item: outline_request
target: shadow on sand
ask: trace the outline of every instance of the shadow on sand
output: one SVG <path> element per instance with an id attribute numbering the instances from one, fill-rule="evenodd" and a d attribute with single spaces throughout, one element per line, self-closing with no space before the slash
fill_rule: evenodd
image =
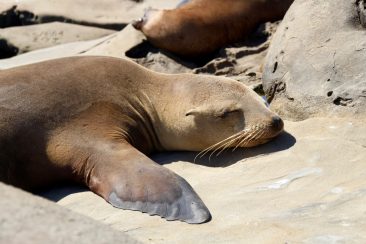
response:
<path id="1" fill-rule="evenodd" d="M 209 154 L 201 158 L 198 158 L 194 161 L 195 156 L 199 153 L 196 152 L 167 152 L 151 155 L 151 158 L 156 162 L 163 165 L 178 161 L 184 161 L 206 166 L 211 167 L 226 167 L 244 159 L 272 153 L 285 150 L 291 147 L 296 143 L 296 139 L 291 134 L 284 132 L 272 141 L 263 145 L 251 148 L 240 148 L 232 152 L 231 148 L 217 157 L 214 154 L 209 160 Z M 38 195 L 52 201 L 56 202 L 71 194 L 89 191 L 88 187 L 68 184 L 66 185 L 59 186 L 36 193 Z"/>
<path id="2" fill-rule="evenodd" d="M 200 158 L 199 157 L 195 158 L 198 152 L 167 152 L 155 154 L 151 156 L 154 161 L 162 165 L 167 164 L 178 161 L 184 161 L 201 165 L 211 167 L 226 167 L 236 163 L 241 160 L 262 155 L 270 154 L 276 152 L 285 150 L 291 147 L 296 143 L 296 139 L 290 134 L 286 132 L 280 133 L 280 135 L 270 142 L 262 145 L 251 148 L 239 148 L 234 151 L 230 148 L 225 151 L 218 156 L 214 155 L 210 156 L 210 151 L 204 157 Z"/>

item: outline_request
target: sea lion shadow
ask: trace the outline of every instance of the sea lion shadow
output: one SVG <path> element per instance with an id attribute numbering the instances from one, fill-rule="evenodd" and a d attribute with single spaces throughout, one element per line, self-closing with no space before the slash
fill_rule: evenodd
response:
<path id="1" fill-rule="evenodd" d="M 226 167 L 244 159 L 272 153 L 289 149 L 291 147 L 296 143 L 296 139 L 291 134 L 284 132 L 276 138 L 270 142 L 253 148 L 238 149 L 233 152 L 230 149 L 216 157 L 214 154 L 209 160 L 209 154 L 201 158 L 194 160 L 198 152 L 169 152 L 157 153 L 150 156 L 153 160 L 161 165 L 168 164 L 179 161 L 183 161 L 201 165 L 211 167 Z M 57 186 L 34 193 L 49 200 L 56 202 L 71 194 L 82 193 L 80 192 L 90 191 L 87 187 L 74 184 L 68 184 Z"/>
<path id="2" fill-rule="evenodd" d="M 40 191 L 34 192 L 34 194 L 35 194 L 42 197 L 54 202 L 57 202 L 62 199 L 69 195 L 83 192 L 90 191 L 86 186 L 76 184 L 72 184 L 68 183 L 68 184 L 52 186 L 52 187 L 44 189 Z"/>
<path id="3" fill-rule="evenodd" d="M 280 135 L 270 142 L 262 145 L 251 148 L 239 148 L 234 151 L 232 149 L 228 149 L 224 152 L 218 156 L 214 155 L 210 157 L 210 153 L 201 158 L 197 157 L 198 152 L 168 152 L 158 153 L 150 156 L 153 160 L 162 165 L 168 164 L 179 161 L 183 161 L 201 165 L 211 167 L 227 167 L 240 161 L 249 158 L 273 153 L 289 149 L 296 143 L 296 138 L 287 132 L 280 133 Z"/>

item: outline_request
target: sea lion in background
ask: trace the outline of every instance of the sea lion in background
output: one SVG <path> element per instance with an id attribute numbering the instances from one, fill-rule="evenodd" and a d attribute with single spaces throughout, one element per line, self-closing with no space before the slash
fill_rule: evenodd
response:
<path id="1" fill-rule="evenodd" d="M 182 56 L 193 57 L 212 52 L 225 45 L 239 41 L 243 39 L 261 23 L 268 21 L 275 21 L 283 18 L 284 15 L 294 0 L 191 0 L 172 10 L 165 10 L 147 9 L 143 18 L 132 22 L 135 28 L 142 31 L 150 42 L 154 45 L 160 48 L 177 54 Z"/>
<path id="2" fill-rule="evenodd" d="M 189 184 L 182 178 L 166 168 L 159 165 L 145 155 L 155 151 L 183 150 L 198 151 L 206 149 L 219 151 L 227 147 L 252 146 L 266 142 L 281 132 L 284 124 L 279 117 L 268 109 L 262 99 L 246 86 L 228 78 L 188 74 L 167 75 L 154 72 L 127 60 L 105 57 L 72 57 L 38 63 L 0 71 L 0 180 L 27 190 L 35 189 L 59 182 L 72 181 L 84 184 L 114 206 L 123 209 L 137 210 L 154 215 L 159 215 L 169 220 L 179 220 L 191 223 L 201 223 L 210 220 L 211 216 L 207 208 Z"/>

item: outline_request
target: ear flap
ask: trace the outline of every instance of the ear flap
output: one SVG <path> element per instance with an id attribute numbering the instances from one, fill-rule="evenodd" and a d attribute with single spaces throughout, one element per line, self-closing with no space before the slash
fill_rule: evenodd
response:
<path id="1" fill-rule="evenodd" d="M 186 112 L 185 116 L 194 115 L 200 114 L 199 110 L 197 107 L 196 109 L 192 109 Z"/>
<path id="2" fill-rule="evenodd" d="M 212 109 L 212 104 L 211 106 L 203 105 L 201 106 L 199 106 L 195 108 L 188 110 L 185 115 L 187 116 L 192 115 L 196 116 L 197 115 L 203 115 L 209 113 Z"/>

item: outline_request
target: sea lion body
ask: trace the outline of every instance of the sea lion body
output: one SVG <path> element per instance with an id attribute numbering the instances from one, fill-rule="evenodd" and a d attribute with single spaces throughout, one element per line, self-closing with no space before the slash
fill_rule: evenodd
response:
<path id="1" fill-rule="evenodd" d="M 82 183 L 116 207 L 135 210 L 159 215 L 169 220 L 177 219 L 191 223 L 200 223 L 210 220 L 210 213 L 199 197 L 185 180 L 164 167 L 157 164 L 145 155 L 155 151 L 184 150 L 201 151 L 235 134 L 251 134 L 251 139 L 241 139 L 243 143 L 236 142 L 229 146 L 251 146 L 266 142 L 281 132 L 283 125 L 282 121 L 264 105 L 264 101 L 252 91 L 240 83 L 224 78 L 186 74 L 170 75 L 152 72 L 130 61 L 105 57 L 72 57 L 38 63 L 0 71 L 0 180 L 27 190 L 35 189 L 59 182 L 72 181 Z"/>
<path id="2" fill-rule="evenodd" d="M 192 57 L 212 52 L 225 45 L 242 40 L 261 23 L 278 20 L 282 18 L 294 0 L 228 0 L 224 1 L 220 0 L 192 0 L 172 10 L 164 10 L 148 9 L 142 19 L 133 22 L 133 26 L 137 29 L 141 30 L 152 44 L 162 49 L 167 50 L 182 56 Z"/>

